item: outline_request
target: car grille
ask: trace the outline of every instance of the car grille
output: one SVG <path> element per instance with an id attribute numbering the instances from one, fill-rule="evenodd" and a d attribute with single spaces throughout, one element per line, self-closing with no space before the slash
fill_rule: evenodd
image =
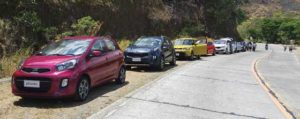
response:
<path id="1" fill-rule="evenodd" d="M 128 53 L 127 56 L 132 57 L 144 57 L 149 56 L 149 53 Z"/>
<path id="2" fill-rule="evenodd" d="M 22 68 L 22 71 L 29 73 L 45 73 L 50 71 L 50 69 L 46 68 Z"/>
<path id="3" fill-rule="evenodd" d="M 51 83 L 52 83 L 50 78 L 45 78 L 29 77 L 18 77 L 14 79 L 15 83 L 15 84 L 18 89 L 18 90 L 26 92 L 35 93 L 43 93 L 48 92 L 51 87 Z M 31 80 L 40 81 L 40 88 L 30 88 L 24 87 L 24 80 Z"/>

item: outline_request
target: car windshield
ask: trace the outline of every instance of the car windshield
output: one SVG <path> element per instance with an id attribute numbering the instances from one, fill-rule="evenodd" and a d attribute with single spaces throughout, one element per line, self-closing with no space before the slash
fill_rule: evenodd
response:
<path id="1" fill-rule="evenodd" d="M 40 51 L 39 51 L 37 55 L 48 55 L 46 56 L 53 55 L 61 56 L 70 55 L 74 56 L 76 55 L 80 55 L 84 53 L 89 45 L 91 41 L 92 40 L 61 40 L 61 41 L 51 44 L 48 46 L 44 48 Z"/>
<path id="2" fill-rule="evenodd" d="M 222 40 L 217 40 L 213 42 L 216 44 L 226 44 L 226 41 Z"/>
<path id="3" fill-rule="evenodd" d="M 134 44 L 134 46 L 141 47 L 149 47 L 160 46 L 161 44 L 161 39 L 157 38 L 139 38 Z"/>
<path id="4" fill-rule="evenodd" d="M 193 45 L 194 40 L 190 39 L 179 39 L 175 41 L 175 45 Z"/>

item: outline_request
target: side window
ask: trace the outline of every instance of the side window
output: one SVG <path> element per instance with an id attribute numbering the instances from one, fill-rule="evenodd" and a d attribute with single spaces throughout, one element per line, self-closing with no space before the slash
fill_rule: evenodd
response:
<path id="1" fill-rule="evenodd" d="M 115 46 L 114 42 L 108 39 L 104 39 L 105 44 L 106 44 L 108 52 L 109 51 L 115 51 L 116 50 L 116 46 Z"/>
<path id="2" fill-rule="evenodd" d="M 101 40 L 97 40 L 93 46 L 92 49 L 93 51 L 96 50 L 104 52 L 105 51 L 104 48 L 105 46 L 103 41 Z"/>

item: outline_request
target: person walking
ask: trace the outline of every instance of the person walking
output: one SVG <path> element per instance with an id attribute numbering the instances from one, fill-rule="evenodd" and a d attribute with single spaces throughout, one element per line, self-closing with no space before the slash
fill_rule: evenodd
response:
<path id="1" fill-rule="evenodd" d="M 257 45 L 255 41 L 253 44 L 253 48 L 252 49 L 254 53 L 256 50 Z"/>
<path id="2" fill-rule="evenodd" d="M 289 47 L 289 52 L 292 52 L 293 50 L 293 46 L 291 44 Z"/>
<path id="3" fill-rule="evenodd" d="M 283 47 L 284 47 L 284 51 L 285 53 L 287 49 L 287 45 L 285 43 Z"/>
<path id="4" fill-rule="evenodd" d="M 268 50 L 268 43 L 266 43 L 265 46 L 265 50 Z"/>

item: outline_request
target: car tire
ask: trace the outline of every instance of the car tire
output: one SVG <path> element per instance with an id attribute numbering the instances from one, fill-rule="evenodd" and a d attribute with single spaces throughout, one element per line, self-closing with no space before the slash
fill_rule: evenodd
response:
<path id="1" fill-rule="evenodd" d="M 214 50 L 212 55 L 215 56 L 216 54 L 216 50 Z"/>
<path id="2" fill-rule="evenodd" d="M 175 53 L 172 58 L 172 61 L 170 63 L 171 66 L 175 66 L 176 64 L 176 58 Z"/>
<path id="3" fill-rule="evenodd" d="M 121 67 L 119 71 L 118 76 L 115 80 L 116 83 L 119 84 L 124 84 L 125 83 L 126 75 L 126 69 L 123 67 Z"/>
<path id="4" fill-rule="evenodd" d="M 157 66 L 157 69 L 162 71 L 164 69 L 165 61 L 164 57 L 161 57 L 159 62 Z"/>
<path id="5" fill-rule="evenodd" d="M 189 60 L 194 60 L 194 56 L 195 58 L 194 53 L 192 50 L 191 55 L 189 58 Z"/>
<path id="6" fill-rule="evenodd" d="M 89 81 L 87 77 L 82 77 L 79 81 L 77 85 L 76 92 L 75 100 L 80 101 L 85 101 L 88 97 L 88 96 L 90 89 L 90 85 Z"/>

